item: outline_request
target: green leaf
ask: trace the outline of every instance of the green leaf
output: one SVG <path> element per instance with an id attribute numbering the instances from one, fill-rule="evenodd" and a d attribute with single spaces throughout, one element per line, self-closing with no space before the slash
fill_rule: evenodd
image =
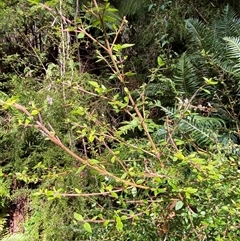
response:
<path id="1" fill-rule="evenodd" d="M 75 188 L 75 192 L 78 194 L 81 194 L 83 192 L 77 188 Z"/>
<path id="2" fill-rule="evenodd" d="M 131 192 L 134 198 L 135 196 L 136 198 L 137 192 L 137 188 L 135 187 L 134 186 L 131 190 Z"/>
<path id="3" fill-rule="evenodd" d="M 121 47 L 121 49 L 128 48 L 134 46 L 136 44 L 123 44 Z"/>
<path id="4" fill-rule="evenodd" d="M 184 188 L 185 194 L 187 199 L 190 199 L 191 198 L 191 194 L 194 194 L 198 192 L 198 189 L 197 188 L 187 187 L 188 188 Z"/>
<path id="5" fill-rule="evenodd" d="M 122 217 L 121 215 L 121 220 L 127 220 L 129 218 L 125 215 L 123 215 Z"/>
<path id="6" fill-rule="evenodd" d="M 87 232 L 92 233 L 92 229 L 90 224 L 86 222 L 86 224 L 85 222 L 83 226 L 84 228 Z"/>
<path id="7" fill-rule="evenodd" d="M 39 4 L 40 0 L 28 0 L 29 3 L 34 4 Z"/>
<path id="8" fill-rule="evenodd" d="M 173 155 L 178 158 L 180 160 L 185 160 L 185 158 L 181 151 L 179 151 L 175 154 Z"/>
<path id="9" fill-rule="evenodd" d="M 159 58 L 158 56 L 157 60 L 159 67 L 161 67 L 165 65 L 165 64 L 160 56 Z"/>
<path id="10" fill-rule="evenodd" d="M 115 163 L 116 159 L 116 156 L 112 156 L 111 161 L 111 163 Z"/>
<path id="11" fill-rule="evenodd" d="M 188 187 L 184 190 L 188 193 L 193 194 L 197 192 L 199 190 L 196 188 Z"/>
<path id="12" fill-rule="evenodd" d="M 210 95 L 212 93 L 210 91 L 204 88 L 201 88 L 201 90 L 202 90 L 208 94 Z"/>
<path id="13" fill-rule="evenodd" d="M 118 197 L 117 193 L 113 192 L 111 192 L 111 196 L 117 199 L 118 199 Z"/>
<path id="14" fill-rule="evenodd" d="M 183 207 L 184 203 L 183 202 L 179 200 L 176 204 L 175 207 L 175 209 L 176 211 L 181 209 Z"/>
<path id="15" fill-rule="evenodd" d="M 80 32 L 77 37 L 79 39 L 80 39 L 84 38 L 85 34 L 82 32 Z"/>
<path id="16" fill-rule="evenodd" d="M 136 44 L 127 44 L 119 45 L 121 44 L 117 44 L 113 46 L 113 50 L 116 52 L 120 51 L 120 50 L 134 46 Z"/>
<path id="17" fill-rule="evenodd" d="M 32 116 L 38 115 L 39 111 L 37 110 L 33 110 L 31 113 Z"/>
<path id="18" fill-rule="evenodd" d="M 89 163 L 92 165 L 98 164 L 100 162 L 98 160 L 94 159 L 89 159 Z"/>
<path id="19" fill-rule="evenodd" d="M 209 79 L 205 77 L 203 77 L 204 80 L 207 85 L 215 85 L 219 83 L 217 81 L 213 81 L 212 78 L 209 78 Z"/>
<path id="20" fill-rule="evenodd" d="M 81 107 L 77 107 L 77 108 L 71 111 L 70 114 L 74 115 L 78 115 L 82 116 L 85 115 L 85 114 L 87 110 L 86 108 Z"/>
<path id="21" fill-rule="evenodd" d="M 136 184 L 140 184 L 144 183 L 145 180 L 144 179 L 140 179 L 136 181 Z"/>
<path id="22" fill-rule="evenodd" d="M 100 88 L 99 84 L 95 81 L 88 81 L 89 84 L 96 88 Z"/>
<path id="23" fill-rule="evenodd" d="M 123 229 L 123 224 L 120 217 L 118 215 L 116 218 L 116 228 L 118 231 L 122 231 Z"/>
<path id="24" fill-rule="evenodd" d="M 110 220 L 106 220 L 103 224 L 104 228 L 105 227 L 109 224 Z"/>
<path id="25" fill-rule="evenodd" d="M 121 179 L 125 179 L 127 176 L 127 174 L 128 173 L 124 172 L 121 177 Z"/>
<path id="26" fill-rule="evenodd" d="M 92 143 L 94 141 L 95 137 L 93 134 L 94 133 L 90 133 L 89 137 L 88 138 L 89 142 Z"/>
<path id="27" fill-rule="evenodd" d="M 83 221 L 83 216 L 82 215 L 75 212 L 74 213 L 74 218 L 78 221 Z"/>
<path id="28" fill-rule="evenodd" d="M 0 177 L 4 176 L 3 171 L 2 173 L 2 169 L 0 169 Z"/>
<path id="29" fill-rule="evenodd" d="M 77 174 L 78 174 L 84 170 L 86 166 L 87 165 L 83 165 L 79 167 L 76 173 Z"/>
<path id="30" fill-rule="evenodd" d="M 125 76 L 129 76 L 129 77 L 137 75 L 136 74 L 136 73 L 129 71 L 130 72 L 126 72 L 125 75 Z"/>
<path id="31" fill-rule="evenodd" d="M 107 11 L 110 12 L 117 12 L 119 10 L 115 8 L 107 8 Z"/>

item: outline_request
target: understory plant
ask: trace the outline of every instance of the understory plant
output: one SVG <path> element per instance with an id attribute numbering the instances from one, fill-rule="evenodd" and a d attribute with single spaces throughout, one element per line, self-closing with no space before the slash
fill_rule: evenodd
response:
<path id="1" fill-rule="evenodd" d="M 239 39 L 230 37 L 225 39 L 221 44 L 228 42 L 226 48 L 229 58 L 227 64 L 221 62 L 220 49 L 216 55 L 207 49 L 211 44 L 204 47 L 199 34 L 188 36 L 191 43 L 193 37 L 198 39 L 198 52 L 192 53 L 191 48 L 179 58 L 173 69 L 174 74 L 171 78 L 165 75 L 166 61 L 161 55 L 156 59 L 157 67 L 150 70 L 147 82 L 134 89 L 130 89 L 138 73 L 129 70 L 127 63 L 130 49 L 134 44 L 120 41 L 121 34 L 128 28 L 126 17 L 121 21 L 116 9 L 107 1 L 100 3 L 94 0 L 86 6 L 82 6 L 80 15 L 71 13 L 74 20 L 67 16 L 69 9 L 60 1 L 59 5 L 32 1 L 34 11 L 47 11 L 53 20 L 59 45 L 59 55 L 55 63 L 49 63 L 41 80 L 35 83 L 35 77 L 28 72 L 23 76 L 17 75 L 11 76 L 12 89 L 7 93 L 1 93 L 2 118 L 1 133 L 2 158 L 0 180 L 3 184 L 0 190 L 1 209 L 7 214 L 24 218 L 15 219 L 15 228 L 19 228 L 19 233 L 23 232 L 21 240 L 188 240 L 237 240 L 239 235 L 239 210 L 240 194 L 238 188 L 239 149 L 237 140 L 239 133 L 236 109 L 237 101 L 232 101 L 232 90 L 226 81 L 238 82 L 238 65 L 234 65 L 230 68 L 231 59 L 238 61 Z M 76 50 L 82 46 L 94 49 L 91 56 L 103 72 L 95 74 L 83 70 L 87 60 Z M 193 30 L 194 20 L 188 20 L 187 27 Z M 228 94 L 222 93 L 219 87 L 223 85 Z M 215 99 L 219 106 L 208 105 Z M 206 27 L 197 22 L 201 31 Z M 35 51 L 35 58 L 41 59 L 40 55 Z M 71 38 L 78 40 L 71 46 Z M 225 111 L 226 116 L 222 117 L 221 110 Z M 168 96 L 171 100 L 164 100 L 164 96 Z M 197 62 L 200 70 L 196 71 Z M 74 56 L 77 52 L 77 61 Z M 9 206 L 4 210 L 4 205 Z"/>

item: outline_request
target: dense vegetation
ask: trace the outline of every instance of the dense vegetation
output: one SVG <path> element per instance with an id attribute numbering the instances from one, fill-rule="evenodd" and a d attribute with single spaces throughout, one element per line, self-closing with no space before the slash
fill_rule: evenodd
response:
<path id="1" fill-rule="evenodd" d="M 168 241 L 187 240 L 215 240 L 219 241 L 240 240 L 240 181 L 239 177 L 240 167 L 240 101 L 240 27 L 239 4 L 234 1 L 192 1 L 142 0 L 62 1 L 16 0 L 12 2 L 0 0 L 2 21 L 0 27 L 0 80 L 1 121 L 0 130 L 0 241 L 15 240 L 19 241 L 40 240 L 48 241 L 113 240 L 125 241 L 160 240 Z"/>

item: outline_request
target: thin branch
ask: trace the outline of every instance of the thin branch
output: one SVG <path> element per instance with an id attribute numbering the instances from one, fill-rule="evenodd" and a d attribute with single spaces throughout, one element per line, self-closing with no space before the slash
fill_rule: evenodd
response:
<path id="1" fill-rule="evenodd" d="M 112 193 L 116 193 L 121 192 L 125 189 L 124 188 L 120 189 L 106 192 L 90 193 L 60 193 L 59 195 L 63 197 L 84 197 L 99 196 L 103 196 L 110 195 Z"/>
<path id="2" fill-rule="evenodd" d="M 46 134 L 47 138 L 57 145 L 58 146 L 75 159 L 82 163 L 83 164 L 93 169 L 98 172 L 98 173 L 112 178 L 116 181 L 124 184 L 128 186 L 136 187 L 142 189 L 150 189 L 150 187 L 142 185 L 137 184 L 127 180 L 122 179 L 118 177 L 112 173 L 107 171 L 104 167 L 100 167 L 95 165 L 93 165 L 88 161 L 77 155 L 63 144 L 62 143 L 59 138 L 56 134 L 51 132 L 39 121 L 35 121 L 36 124 L 39 130 Z M 28 112 L 26 108 L 19 104 L 16 103 L 12 105 L 14 107 L 22 112 L 23 112 L 30 118 L 34 121 L 34 119 L 32 115 Z"/>

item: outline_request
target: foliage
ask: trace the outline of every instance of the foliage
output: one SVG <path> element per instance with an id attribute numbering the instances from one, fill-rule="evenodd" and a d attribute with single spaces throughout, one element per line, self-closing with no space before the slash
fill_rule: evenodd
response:
<path id="1" fill-rule="evenodd" d="M 184 1 L 164 1 L 158 6 L 156 2 L 143 1 L 145 6 L 128 3 L 131 7 L 127 14 L 140 17 L 135 22 L 137 29 L 145 28 L 143 39 L 133 33 L 133 42 L 126 41 L 126 31 L 130 29 L 125 17 L 120 21 L 119 17 L 125 9 L 119 5 L 120 13 L 107 1 L 94 1 L 78 6 L 77 2 L 48 1 L 44 3 L 33 1 L 24 4 L 17 0 L 18 13 L 13 23 L 26 30 L 24 36 L 25 42 L 20 41 L 22 35 L 11 28 L 14 37 L 11 42 L 18 50 L 16 55 L 11 52 L 8 44 L 3 47 L 6 58 L 4 73 L 9 79 L 8 89 L 1 93 L 1 138 L 0 207 L 4 216 L 0 231 L 4 230 L 4 240 L 172 240 L 237 240 L 239 235 L 239 178 L 239 111 L 237 97 L 239 93 L 239 40 L 236 32 L 239 22 L 236 14 L 227 6 L 218 20 L 212 21 L 209 15 L 201 16 L 204 22 L 194 19 L 183 20 Z M 152 56 L 152 50 L 135 58 L 140 61 L 151 59 L 151 63 L 135 68 L 132 52 L 141 50 L 153 42 L 157 49 Z M 139 13 L 148 6 L 148 14 L 157 14 L 147 29 L 145 24 L 137 24 L 145 18 Z M 183 49 L 174 49 L 175 39 L 187 41 Z M 51 59 L 48 55 L 53 42 L 58 54 Z M 7 221 L 15 223 L 20 222 L 14 230 L 5 228 Z M 8 233 L 24 227 L 25 233 L 9 236 Z M 163 13 L 168 21 L 156 19 Z M 33 44 L 33 38 L 36 34 L 40 43 Z M 168 31 L 178 22 L 171 35 Z M 26 19 L 23 10 L 29 10 L 28 15 Z M 144 71 L 144 81 L 138 79 Z M 229 36 L 222 35 L 227 28 Z M 93 72 L 92 64 L 98 69 Z M 33 33 L 28 30 L 35 26 Z M 153 28 L 151 35 L 146 34 Z M 22 215 L 25 220 L 21 222 Z"/>
<path id="2" fill-rule="evenodd" d="M 239 49 L 238 48 L 238 34 L 235 29 L 238 25 L 238 20 L 232 9 L 227 5 L 219 21 L 221 25 L 217 26 L 215 21 L 207 26 L 201 22 L 191 19 L 187 21 L 187 28 L 189 29 L 190 35 L 188 50 L 183 56 L 187 55 L 188 61 L 186 67 L 182 68 L 181 73 L 177 68 L 176 77 L 176 83 L 182 83 L 183 88 L 185 88 L 185 79 L 183 73 L 187 73 L 192 70 L 192 77 L 189 72 L 188 81 L 192 81 L 187 86 L 193 86 L 192 92 L 190 92 L 188 96 L 194 95 L 194 88 L 207 87 L 204 92 L 197 92 L 198 103 L 208 102 L 215 108 L 213 113 L 210 114 L 213 116 L 219 116 L 223 119 L 233 132 L 237 133 L 239 118 L 237 111 L 239 107 L 237 102 L 233 96 L 237 96 L 239 92 L 238 84 L 239 80 L 237 73 L 238 66 L 237 62 Z M 182 57 L 179 61 L 178 65 L 182 66 Z M 226 30 L 229 37 L 224 37 Z M 210 81 L 206 81 L 207 77 Z"/>

